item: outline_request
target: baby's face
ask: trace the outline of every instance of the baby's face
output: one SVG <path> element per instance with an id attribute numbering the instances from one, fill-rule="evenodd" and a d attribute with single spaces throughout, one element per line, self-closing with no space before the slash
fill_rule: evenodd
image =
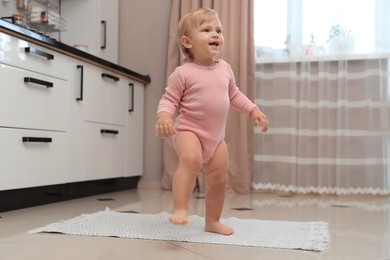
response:
<path id="1" fill-rule="evenodd" d="M 219 54 L 223 46 L 224 42 L 222 31 L 222 27 L 219 18 L 213 18 L 197 26 L 192 29 L 188 38 L 189 43 L 189 48 L 194 58 L 194 61 L 213 61 L 214 63 L 214 58 Z"/>

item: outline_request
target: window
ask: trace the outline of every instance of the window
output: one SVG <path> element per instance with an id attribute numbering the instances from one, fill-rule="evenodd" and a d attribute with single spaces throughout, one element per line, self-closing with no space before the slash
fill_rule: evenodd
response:
<path id="1" fill-rule="evenodd" d="M 384 0 L 326 0 L 254 0 L 254 20 L 256 52 L 258 56 L 287 56 L 339 54 L 385 52 L 390 52 L 390 41 L 389 30 L 390 20 L 386 14 L 390 12 L 390 1 Z"/>
<path id="2" fill-rule="evenodd" d="M 255 29 L 255 33 L 254 37 L 256 46 L 260 46 L 276 48 L 285 48 L 284 42 L 286 38 L 287 34 L 287 0 L 276 0 L 271 1 L 263 0 L 255 0 L 255 11 L 254 15 Z"/>

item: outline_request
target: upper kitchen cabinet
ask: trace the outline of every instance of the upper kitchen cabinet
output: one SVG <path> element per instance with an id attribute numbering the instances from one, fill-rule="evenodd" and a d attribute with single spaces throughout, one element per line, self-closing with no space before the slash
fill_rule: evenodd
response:
<path id="1" fill-rule="evenodd" d="M 65 43 L 72 46 L 80 45 L 86 45 L 89 53 L 116 64 L 118 63 L 118 19 L 119 7 L 118 0 L 61 0 L 61 14 L 66 22 L 66 31 L 61 33 L 60 40 Z"/>

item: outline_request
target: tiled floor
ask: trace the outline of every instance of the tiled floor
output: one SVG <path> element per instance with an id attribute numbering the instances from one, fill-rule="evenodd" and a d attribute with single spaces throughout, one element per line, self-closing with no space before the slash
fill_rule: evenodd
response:
<path id="1" fill-rule="evenodd" d="M 228 194 L 225 207 L 223 213 L 223 217 L 235 216 L 241 218 L 254 218 L 268 220 L 307 221 L 326 221 L 330 224 L 331 244 L 327 252 L 321 253 L 298 250 L 276 249 L 202 244 L 180 243 L 134 239 L 71 236 L 58 234 L 27 234 L 29 230 L 54 222 L 75 217 L 84 213 L 91 213 L 107 208 L 118 211 L 136 211 L 144 213 L 158 213 L 162 211 L 170 211 L 172 206 L 171 194 L 169 191 L 138 189 L 107 194 L 14 211 L 0 213 L 0 260 L 7 260 L 42 260 L 51 259 L 56 260 L 65 259 L 69 260 L 122 259 L 172 259 L 176 260 L 231 259 L 295 259 L 299 260 L 312 259 L 326 259 L 381 260 L 390 259 L 390 197 L 362 196 L 332 196 L 269 194 L 259 193 L 248 195 Z M 204 200 L 201 196 L 192 200 L 190 210 L 190 214 L 204 215 Z M 232 208 L 249 208 L 254 210 L 236 210 Z M 108 198 L 114 200 L 104 200 Z"/>

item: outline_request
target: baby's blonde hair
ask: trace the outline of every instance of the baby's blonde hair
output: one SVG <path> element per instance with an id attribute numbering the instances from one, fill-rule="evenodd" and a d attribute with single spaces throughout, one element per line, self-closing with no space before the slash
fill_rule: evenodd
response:
<path id="1" fill-rule="evenodd" d="M 215 10 L 208 8 L 201 8 L 192 10 L 180 19 L 178 26 L 178 30 L 177 41 L 181 51 L 185 57 L 183 61 L 192 61 L 194 58 L 189 48 L 188 50 L 182 43 L 181 40 L 183 36 L 189 36 L 190 30 L 206 22 L 216 18 L 219 19 L 218 14 Z"/>

